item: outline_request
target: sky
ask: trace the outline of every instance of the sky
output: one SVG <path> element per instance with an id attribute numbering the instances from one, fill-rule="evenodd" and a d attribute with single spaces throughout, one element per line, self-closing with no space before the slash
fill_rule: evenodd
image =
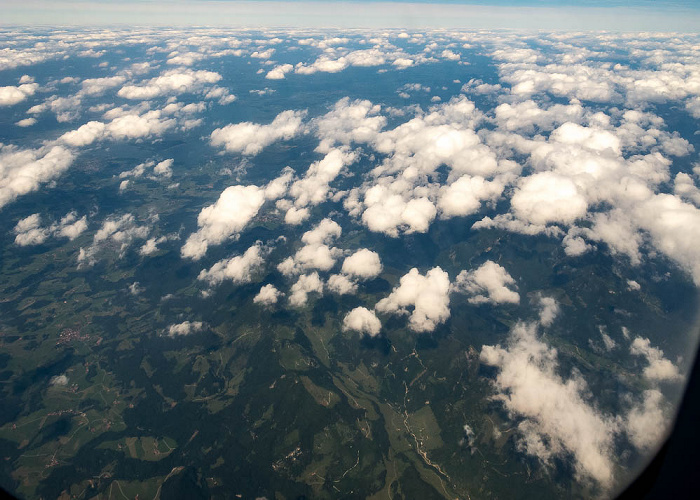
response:
<path id="1" fill-rule="evenodd" d="M 157 0 L 91 1 L 3 0 L 2 25 L 175 25 L 282 26 L 342 28 L 360 27 L 429 28 L 583 30 L 697 32 L 700 25 L 700 4 L 690 0 L 657 1 L 641 0 L 616 1 L 590 0 L 586 1 L 522 0 L 444 0 L 421 2 L 354 2 L 262 1 L 258 2 L 227 0 L 178 0 L 167 2 Z"/>

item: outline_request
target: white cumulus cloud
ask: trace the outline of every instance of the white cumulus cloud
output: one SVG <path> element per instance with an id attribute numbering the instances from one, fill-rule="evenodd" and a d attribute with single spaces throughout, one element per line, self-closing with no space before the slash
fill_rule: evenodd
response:
<path id="1" fill-rule="evenodd" d="M 427 332 L 432 331 L 440 324 L 445 322 L 450 316 L 449 302 L 450 282 L 448 274 L 439 267 L 435 267 L 422 276 L 416 267 L 400 278 L 399 285 L 393 290 L 389 296 L 379 301 L 375 307 L 378 312 L 397 314 L 409 314 L 409 327 L 415 332 Z"/>
<path id="2" fill-rule="evenodd" d="M 381 328 L 381 323 L 373 311 L 371 311 L 364 307 L 357 307 L 350 311 L 345 317 L 343 321 L 343 331 L 352 331 L 367 335 L 374 337 L 380 334 Z"/>

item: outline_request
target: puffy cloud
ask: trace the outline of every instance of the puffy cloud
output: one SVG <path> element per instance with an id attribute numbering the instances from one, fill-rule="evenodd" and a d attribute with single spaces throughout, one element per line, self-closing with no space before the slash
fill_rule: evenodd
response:
<path id="1" fill-rule="evenodd" d="M 550 236 L 559 236 L 564 233 L 557 226 L 547 226 L 540 224 L 533 224 L 516 218 L 511 214 L 500 214 L 492 218 L 490 217 L 485 217 L 481 220 L 476 222 L 472 225 L 472 229 L 480 229 L 497 228 L 516 233 L 527 235 L 546 234 Z"/>
<path id="2" fill-rule="evenodd" d="M 69 381 L 69 379 L 65 374 L 61 374 L 61 375 L 54 376 L 50 378 L 49 384 L 52 386 L 67 386 Z"/>
<path id="3" fill-rule="evenodd" d="M 349 61 L 344 57 L 340 57 L 336 59 L 327 55 L 322 55 L 311 64 L 309 65 L 300 64 L 295 67 L 295 72 L 299 74 L 308 75 L 319 72 L 332 73 L 337 73 L 344 70 L 349 66 Z"/>
<path id="4" fill-rule="evenodd" d="M 166 95 L 176 95 L 188 92 L 192 92 L 200 90 L 208 84 L 213 84 L 221 80 L 222 76 L 215 72 L 202 70 L 196 71 L 188 69 L 172 69 L 164 72 L 160 75 L 145 82 L 140 85 L 127 85 L 121 88 L 118 92 L 118 96 L 128 99 L 135 100 L 147 100 Z"/>
<path id="5" fill-rule="evenodd" d="M 308 205 L 315 206 L 325 201 L 328 197 L 330 190 L 330 184 L 339 174 L 344 166 L 349 165 L 356 160 L 356 154 L 340 149 L 331 149 L 322 160 L 313 163 L 309 167 L 303 178 L 294 182 L 289 189 L 289 195 L 295 198 L 295 207 L 297 210 Z"/>
<path id="6" fill-rule="evenodd" d="M 26 111 L 30 114 L 37 114 L 49 110 L 56 115 L 56 120 L 61 123 L 75 120 L 79 117 L 82 103 L 82 96 L 79 94 L 69 96 L 60 96 L 54 95 L 48 98 L 42 103 L 34 106 Z"/>
<path id="7" fill-rule="evenodd" d="M 688 100 L 686 103 L 686 108 L 689 113 L 696 119 L 700 119 L 700 96 L 697 96 Z"/>
<path id="8" fill-rule="evenodd" d="M 325 218 L 313 229 L 304 233 L 302 236 L 302 242 L 308 245 L 318 245 L 331 242 L 342 234 L 342 228 L 334 221 L 328 218 Z"/>
<path id="9" fill-rule="evenodd" d="M 375 140 L 375 147 L 379 152 L 393 155 L 385 164 L 385 171 L 390 172 L 412 167 L 418 172 L 427 174 L 432 173 L 439 167 L 444 164 L 456 173 L 486 176 L 495 172 L 498 166 L 494 153 L 483 144 L 473 129 L 483 118 L 482 114 L 476 109 L 475 105 L 464 96 L 451 98 L 449 102 L 432 107 L 426 115 L 414 118 L 393 129 L 381 133 Z"/>
<path id="10" fill-rule="evenodd" d="M 15 147 L 0 145 L 0 209 L 17 198 L 30 192 L 38 190 L 41 185 L 53 180 L 69 168 L 74 159 L 74 154 L 69 150 L 60 146 L 48 146 L 37 149 L 19 149 Z"/>
<path id="11" fill-rule="evenodd" d="M 35 125 L 37 122 L 36 118 L 30 117 L 28 118 L 22 119 L 16 122 L 15 125 L 16 125 L 23 128 L 29 127 Z"/>
<path id="12" fill-rule="evenodd" d="M 547 297 L 540 295 L 538 299 L 540 309 L 539 316 L 539 322 L 541 326 L 548 327 L 553 323 L 560 311 L 560 307 L 557 301 L 552 297 Z"/>
<path id="13" fill-rule="evenodd" d="M 503 64 L 500 69 L 502 81 L 511 84 L 511 93 L 520 97 L 527 98 L 535 94 L 549 92 L 556 96 L 565 97 L 573 97 L 584 100 L 599 102 L 619 101 L 621 97 L 615 90 L 615 84 L 607 70 L 582 64 L 566 65 L 550 64 L 546 66 L 507 64 Z"/>
<path id="14" fill-rule="evenodd" d="M 453 61 L 457 61 L 461 59 L 461 55 L 450 50 L 446 49 L 441 52 L 440 57 L 447 60 Z"/>
<path id="15" fill-rule="evenodd" d="M 170 337 L 174 337 L 190 335 L 192 333 L 198 332 L 202 330 L 204 326 L 203 322 L 197 321 L 192 322 L 188 321 L 184 321 L 184 322 L 177 324 L 170 325 L 167 330 L 167 335 Z"/>
<path id="16" fill-rule="evenodd" d="M 630 347 L 630 351 L 633 355 L 642 356 L 647 359 L 648 365 L 644 368 L 643 375 L 651 381 L 678 381 L 682 378 L 677 368 L 671 361 L 664 357 L 663 351 L 655 347 L 651 346 L 649 338 L 636 337 L 633 341 Z"/>
<path id="17" fill-rule="evenodd" d="M 57 47 L 49 47 L 45 44 L 33 44 L 28 47 L 21 47 L 15 48 L 5 46 L 0 52 L 0 70 L 11 69 L 23 66 L 29 66 L 40 63 L 47 60 L 57 58 L 62 56 L 66 53 Z"/>
<path id="18" fill-rule="evenodd" d="M 615 348 L 617 344 L 606 332 L 604 328 L 599 326 L 599 329 L 605 350 L 610 351 Z"/>
<path id="19" fill-rule="evenodd" d="M 265 188 L 265 195 L 268 200 L 274 200 L 285 195 L 289 185 L 292 180 L 294 172 L 290 167 L 286 167 L 278 177 L 269 182 Z"/>
<path id="20" fill-rule="evenodd" d="M 508 285 L 515 285 L 515 281 L 503 267 L 492 261 L 487 261 L 475 270 L 469 271 L 461 271 L 457 277 L 454 284 L 454 289 L 466 293 L 470 295 L 469 302 L 476 304 L 487 303 L 499 304 L 510 303 L 519 303 L 520 297 L 518 293 L 508 287 Z"/>
<path id="21" fill-rule="evenodd" d="M 147 169 L 153 167 L 156 163 L 152 160 L 150 160 L 139 164 L 131 170 L 123 171 L 119 174 L 119 178 L 136 177 L 142 177 L 145 173 Z"/>
<path id="22" fill-rule="evenodd" d="M 341 295 L 350 294 L 354 294 L 357 290 L 357 284 L 351 280 L 346 276 L 342 274 L 334 274 L 329 277 L 327 282 L 327 286 L 330 291 L 337 294 Z"/>
<path id="23" fill-rule="evenodd" d="M 587 149 L 598 151 L 610 150 L 614 153 L 620 153 L 621 149 L 621 142 L 619 138 L 609 131 L 591 127 L 585 127 L 575 123 L 566 122 L 551 133 L 550 140 L 561 144 L 578 145 L 584 144 Z"/>
<path id="24" fill-rule="evenodd" d="M 253 275 L 264 263 L 264 256 L 265 250 L 259 243 L 252 246 L 242 255 L 222 260 L 213 265 L 209 270 L 202 270 L 197 278 L 202 281 L 206 281 L 211 286 L 216 285 L 226 280 L 230 280 L 236 284 L 247 283 L 251 281 Z"/>
<path id="25" fill-rule="evenodd" d="M 501 194 L 505 186 L 502 182 L 497 180 L 489 181 L 480 176 L 474 176 L 464 175 L 449 185 L 441 187 L 437 206 L 442 217 L 446 218 L 454 216 L 465 216 L 478 212 L 481 207 L 482 202 L 486 200 L 496 200 Z"/>
<path id="26" fill-rule="evenodd" d="M 221 105 L 227 105 L 237 100 L 237 96 L 230 94 L 228 89 L 216 86 L 214 86 L 205 93 L 204 96 L 205 99 L 218 99 L 218 103 Z"/>
<path id="27" fill-rule="evenodd" d="M 356 293 L 358 286 L 358 281 L 373 278 L 380 274 L 382 270 L 382 266 L 378 254 L 367 249 L 360 249 L 350 256 L 346 257 L 343 263 L 341 274 L 336 274 L 329 277 L 327 284 L 329 290 L 340 295 Z"/>
<path id="28" fill-rule="evenodd" d="M 586 198 L 579 192 L 575 183 L 567 177 L 550 172 L 542 172 L 524 178 L 511 199 L 511 205 L 515 214 L 521 219 L 539 225 L 545 225 L 549 223 L 571 223 L 587 214 L 588 203 Z"/>
<path id="29" fill-rule="evenodd" d="M 136 236 L 145 237 L 150 230 L 144 226 L 136 226 L 133 214 L 126 214 L 118 218 L 110 218 L 106 220 L 98 231 L 94 234 L 94 241 L 98 243 L 110 239 L 118 242 L 126 240 L 131 236 Z"/>
<path id="30" fill-rule="evenodd" d="M 381 185 L 377 185 L 367 190 L 365 194 L 364 203 L 367 207 L 362 215 L 362 220 L 371 231 L 383 233 L 396 238 L 401 230 L 406 233 L 424 233 L 428 231 L 430 224 L 435 218 L 437 210 L 432 202 L 426 197 L 411 199 L 407 201 L 400 194 L 391 194 L 387 188 Z"/>
<path id="31" fill-rule="evenodd" d="M 15 245 L 22 246 L 36 245 L 44 243 L 50 235 L 48 229 L 41 227 L 41 215 L 37 213 L 20 220 L 14 228 L 15 238 Z"/>
<path id="32" fill-rule="evenodd" d="M 112 138 L 117 140 L 128 139 L 137 139 L 147 137 L 154 135 L 162 135 L 164 132 L 173 128 L 177 125 L 177 119 L 165 117 L 160 110 L 152 110 L 141 114 L 135 112 L 121 115 L 116 117 L 105 126 L 105 132 Z"/>
<path id="33" fill-rule="evenodd" d="M 180 240 L 180 236 L 177 232 L 172 234 L 166 235 L 158 237 L 154 237 L 150 238 L 143 244 L 139 250 L 139 254 L 145 256 L 152 255 L 159 251 L 158 245 L 159 245 L 168 241 L 176 240 Z"/>
<path id="34" fill-rule="evenodd" d="M 593 222 L 592 229 L 583 232 L 591 239 L 604 242 L 608 245 L 608 248 L 612 254 L 622 254 L 628 256 L 632 264 L 636 265 L 640 263 L 642 257 L 640 249 L 642 242 L 642 234 L 632 218 L 633 215 L 622 209 L 614 209 L 607 213 L 599 213 L 595 214 L 591 217 Z"/>
<path id="35" fill-rule="evenodd" d="M 356 278 L 369 279 L 376 277 L 382 272 L 382 265 L 380 259 L 379 254 L 366 248 L 361 248 L 351 255 L 345 258 L 342 267 L 342 273 Z"/>
<path id="36" fill-rule="evenodd" d="M 343 321 L 343 331 L 352 331 L 373 337 L 379 335 L 381 328 L 381 323 L 373 311 L 368 310 L 364 307 L 357 307 L 350 311 L 345 317 Z"/>
<path id="37" fill-rule="evenodd" d="M 674 182 L 674 194 L 684 199 L 692 202 L 696 207 L 700 207 L 700 188 L 698 188 L 690 175 L 681 172 L 676 175 Z"/>
<path id="38" fill-rule="evenodd" d="M 59 141 L 73 147 L 80 147 L 89 145 L 103 137 L 105 132 L 105 124 L 98 121 L 91 121 L 74 130 L 64 133 L 59 139 Z"/>
<path id="39" fill-rule="evenodd" d="M 632 407 L 625 417 L 624 423 L 626 431 L 630 440 L 634 446 L 643 451 L 647 451 L 658 445 L 667 432 L 669 420 L 663 407 L 664 399 L 662 393 L 657 389 L 650 389 L 644 391 L 642 395 L 642 401 L 638 404 Z"/>
<path id="40" fill-rule="evenodd" d="M 92 96 L 99 96 L 104 94 L 108 90 L 124 83 L 126 79 L 123 75 L 117 75 L 115 76 L 98 78 L 86 79 L 81 82 L 81 89 L 80 93 L 83 95 Z"/>
<path id="41" fill-rule="evenodd" d="M 16 87 L 12 86 L 8 86 L 0 87 L 0 107 L 7 106 L 11 106 L 23 101 L 28 97 L 33 95 L 39 87 L 39 85 L 35 83 L 25 83 L 27 84 L 22 84 Z"/>
<path id="42" fill-rule="evenodd" d="M 148 176 L 149 179 L 154 180 L 170 179 L 172 176 L 172 166 L 174 163 L 174 159 L 167 159 L 156 163 L 153 159 L 139 164 L 131 170 L 123 171 L 119 174 L 119 178 L 122 179 L 130 177 L 140 178 L 146 173 L 148 169 L 152 169 L 152 174 Z M 125 189 L 129 182 L 125 180 L 126 184 L 122 183 L 124 187 L 119 189 L 121 190 Z"/>
<path id="43" fill-rule="evenodd" d="M 515 103 L 503 103 L 494 109 L 496 124 L 505 130 L 532 133 L 536 130 L 541 131 L 553 130 L 557 126 L 569 122 L 580 122 L 584 116 L 584 108 L 577 100 L 567 105 L 555 104 L 543 110 L 533 99 Z"/>
<path id="44" fill-rule="evenodd" d="M 145 289 L 144 287 L 141 287 L 139 282 L 133 282 L 128 288 L 130 294 L 136 296 L 142 293 Z"/>
<path id="45" fill-rule="evenodd" d="M 284 220 L 286 224 L 293 225 L 299 225 L 310 217 L 310 212 L 308 208 L 299 208 L 292 206 L 287 209 Z"/>
<path id="46" fill-rule="evenodd" d="M 336 260 L 343 252 L 339 249 L 330 247 L 329 244 L 341 235 L 342 229 L 338 224 L 330 219 L 326 218 L 321 221 L 315 228 L 304 233 L 302 237 L 302 241 L 305 245 L 298 250 L 295 255 L 287 258 L 278 265 L 278 270 L 288 276 L 300 273 L 309 270 L 317 269 L 323 271 L 329 271 L 335 264 Z"/>
<path id="47" fill-rule="evenodd" d="M 78 218 L 76 212 L 70 212 L 63 217 L 58 224 L 51 225 L 51 230 L 55 235 L 67 238 L 72 241 L 85 231 L 87 228 L 87 217 L 85 216 Z"/>
<path id="48" fill-rule="evenodd" d="M 611 486 L 613 478 L 613 447 L 618 425 L 614 418 L 600 413 L 588 399 L 588 387 L 582 376 L 574 372 L 569 379 L 563 379 L 558 373 L 557 351 L 537 338 L 536 325 L 520 323 L 513 328 L 506 347 L 484 345 L 479 359 L 484 363 L 498 368 L 498 374 L 493 383 L 497 392 L 496 399 L 502 403 L 512 418 L 524 419 L 517 427 L 520 437 L 519 448 L 526 453 L 537 457 L 545 463 L 549 463 L 553 457 L 572 457 L 575 470 L 578 478 L 592 478 L 605 487 Z"/>
<path id="49" fill-rule="evenodd" d="M 305 112 L 289 110 L 281 112 L 269 125 L 256 124 L 249 122 L 231 124 L 224 127 L 215 129 L 211 134 L 211 145 L 216 146 L 223 146 L 228 152 L 238 152 L 250 156 L 258 154 L 263 149 L 277 140 L 288 140 L 303 131 L 302 122 Z"/>
<path id="50" fill-rule="evenodd" d="M 412 58 L 401 57 L 396 59 L 391 64 L 399 69 L 404 69 L 408 67 L 413 66 L 415 62 Z"/>
<path id="51" fill-rule="evenodd" d="M 576 235 L 570 230 L 567 234 L 562 241 L 562 243 L 566 255 L 572 257 L 576 257 L 584 254 L 589 251 L 593 249 L 594 247 L 586 242 L 582 237 Z"/>
<path id="52" fill-rule="evenodd" d="M 254 297 L 253 302 L 259 304 L 266 306 L 270 306 L 276 304 L 282 294 L 275 286 L 271 284 L 269 284 L 262 286 L 258 294 Z"/>
<path id="53" fill-rule="evenodd" d="M 250 57 L 260 59 L 270 59 L 270 57 L 274 54 L 275 50 L 274 48 L 269 48 L 269 49 L 262 51 L 255 51 L 250 54 Z"/>
<path id="54" fill-rule="evenodd" d="M 331 112 L 315 121 L 321 141 L 320 149 L 339 143 L 366 142 L 385 158 L 382 163 L 371 171 L 363 185 L 350 191 L 345 198 L 344 205 L 351 215 L 359 217 L 370 230 L 396 237 L 401 233 L 427 232 L 439 209 L 443 217 L 472 213 L 478 210 L 483 200 L 496 200 L 518 168 L 517 163 L 507 160 L 499 161 L 494 151 L 484 143 L 473 128 L 483 121 L 483 116 L 469 100 L 460 95 L 446 103 L 431 107 L 428 113 L 416 112 L 417 116 L 391 130 L 382 131 L 386 121 L 378 114 L 379 108 L 366 101 L 340 100 Z M 449 186 L 440 187 L 438 168 L 447 166 Z M 501 177 L 493 180 L 486 180 L 497 175 Z"/>
<path id="55" fill-rule="evenodd" d="M 157 238 L 149 238 L 143 246 L 139 250 L 139 254 L 146 256 L 155 254 L 158 250 L 157 243 Z M 124 182 L 128 183 L 130 181 L 122 181 Z M 120 191 L 122 190 L 120 185 Z"/>
<path id="56" fill-rule="evenodd" d="M 135 240 L 142 240 L 147 238 L 151 230 L 150 226 L 144 225 L 138 225 L 135 218 L 132 214 L 127 213 L 119 217 L 110 217 L 105 220 L 100 228 L 93 237 L 93 242 L 90 247 L 84 248 L 80 248 L 78 259 L 79 267 L 85 265 L 94 265 L 97 259 L 96 256 L 103 248 L 117 247 L 119 257 L 123 256 L 126 251 Z"/>
<path id="57" fill-rule="evenodd" d="M 172 166 L 175 160 L 171 159 L 166 159 L 156 164 L 153 171 L 155 175 L 166 178 L 172 177 Z"/>
<path id="58" fill-rule="evenodd" d="M 189 236 L 181 252 L 183 257 L 198 260 L 205 255 L 210 245 L 217 245 L 235 236 L 242 231 L 258 212 L 266 200 L 264 189 L 252 185 L 248 186 L 236 185 L 227 188 L 222 192 L 217 202 L 202 209 L 198 217 L 197 222 L 199 227 L 198 231 Z"/>
<path id="59" fill-rule="evenodd" d="M 369 143 L 375 141 L 382 128 L 386 125 L 387 119 L 379 114 L 381 106 L 372 104 L 369 100 L 358 100 L 352 101 L 347 97 L 337 101 L 331 111 L 313 121 L 316 132 L 321 140 L 318 150 L 326 153 L 336 144 L 349 145 L 353 143 Z"/>
<path id="60" fill-rule="evenodd" d="M 301 307 L 307 304 L 309 293 L 314 293 L 323 294 L 323 283 L 317 272 L 310 273 L 312 274 L 301 275 L 291 288 L 291 292 L 289 298 L 290 305 L 297 307 Z"/>
<path id="61" fill-rule="evenodd" d="M 675 196 L 668 194 L 660 194 L 654 196 L 637 206 L 633 214 L 640 227 L 649 233 L 656 248 L 677 262 L 692 275 L 696 284 L 700 284 L 700 209 L 690 204 L 684 202 Z"/>
<path id="62" fill-rule="evenodd" d="M 448 274 L 439 267 L 435 267 L 422 276 L 416 267 L 400 278 L 399 286 L 395 287 L 391 294 L 377 303 L 376 308 L 378 312 L 397 314 L 410 314 L 409 321 L 409 328 L 417 332 L 427 332 L 432 331 L 440 324 L 445 322 L 450 317 L 449 302 L 450 282 Z M 409 308 L 414 309 L 409 312 Z"/>
<path id="63" fill-rule="evenodd" d="M 479 79 L 470 79 L 467 83 L 462 86 L 461 92 L 466 93 L 472 93 L 482 95 L 494 94 L 498 94 L 503 88 L 500 84 L 491 84 L 485 83 Z M 460 83 L 457 80 L 456 83 Z"/>
<path id="64" fill-rule="evenodd" d="M 282 64 L 275 67 L 266 74 L 266 79 L 277 80 L 284 79 L 286 74 L 290 72 L 294 69 L 293 65 L 289 64 Z"/>

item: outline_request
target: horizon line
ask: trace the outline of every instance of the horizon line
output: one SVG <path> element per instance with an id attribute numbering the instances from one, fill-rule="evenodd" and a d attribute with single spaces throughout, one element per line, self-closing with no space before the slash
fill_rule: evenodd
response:
<path id="1" fill-rule="evenodd" d="M 150 26 L 260 28 L 389 29 L 489 29 L 531 31 L 580 31 L 697 33 L 700 25 L 700 9 L 684 7 L 676 10 L 647 5 L 632 8 L 619 6 L 570 6 L 501 5 L 489 6 L 482 3 L 428 2 L 424 0 L 384 0 L 377 2 L 359 0 L 334 2 L 307 0 L 280 1 L 276 0 L 240 1 L 230 2 L 214 0 L 168 2 L 161 0 L 138 2 L 131 0 L 115 3 L 72 1 L 26 0 L 5 5 L 0 26 L 48 27 Z"/>

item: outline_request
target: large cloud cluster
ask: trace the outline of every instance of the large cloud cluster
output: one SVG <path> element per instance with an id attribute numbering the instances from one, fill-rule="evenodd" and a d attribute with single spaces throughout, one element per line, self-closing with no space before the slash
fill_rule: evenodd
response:
<path id="1" fill-rule="evenodd" d="M 520 323 L 513 328 L 507 347 L 484 345 L 480 357 L 482 362 L 500 369 L 493 384 L 498 392 L 497 398 L 511 415 L 526 418 L 517 426 L 522 439 L 518 446 L 525 452 L 536 457 L 549 464 L 554 456 L 571 455 L 577 474 L 584 478 L 593 478 L 606 487 L 612 484 L 613 444 L 618 425 L 613 417 L 602 414 L 589 402 L 587 384 L 580 375 L 574 374 L 567 380 L 558 375 L 557 351 L 538 339 L 536 325 Z"/>
<path id="2" fill-rule="evenodd" d="M 669 406 L 656 385 L 660 381 L 676 381 L 681 379 L 676 366 L 663 357 L 663 352 L 651 345 L 648 339 L 638 337 L 631 343 L 630 352 L 646 357 L 649 364 L 643 372 L 653 387 L 643 391 L 640 398 L 621 397 L 624 413 L 618 416 L 607 414 L 599 410 L 583 377 L 575 369 L 567 379 L 560 374 L 557 350 L 549 346 L 538 335 L 538 324 L 520 322 L 512 329 L 506 346 L 483 346 L 480 356 L 482 363 L 498 368 L 498 373 L 493 383 L 497 398 L 513 419 L 518 420 L 519 450 L 536 457 L 546 464 L 552 464 L 552 458 L 571 458 L 579 479 L 592 479 L 605 489 L 613 486 L 615 457 L 620 436 L 626 435 L 633 446 L 643 452 L 657 445 L 665 433 L 669 422 Z M 551 324 L 554 302 L 541 297 L 542 310 L 540 324 L 544 326 Z"/>
<path id="3" fill-rule="evenodd" d="M 442 218 L 467 215 L 478 212 L 484 202 L 493 202 L 499 198 L 517 165 L 511 161 L 499 162 L 494 152 L 483 142 L 474 129 L 485 118 L 466 97 L 460 96 L 430 109 L 428 113 L 422 114 L 389 130 L 382 130 L 385 124 L 376 113 L 380 110 L 366 101 L 339 101 L 333 110 L 316 122 L 322 148 L 335 144 L 366 143 L 386 159 L 374 169 L 365 184 L 350 191 L 344 203 L 351 215 L 358 216 L 371 231 L 380 232 L 395 237 L 402 233 L 425 233 L 439 213 Z M 449 173 L 446 184 L 442 185 L 433 181 L 438 177 L 438 169 L 443 165 L 448 167 Z"/>

